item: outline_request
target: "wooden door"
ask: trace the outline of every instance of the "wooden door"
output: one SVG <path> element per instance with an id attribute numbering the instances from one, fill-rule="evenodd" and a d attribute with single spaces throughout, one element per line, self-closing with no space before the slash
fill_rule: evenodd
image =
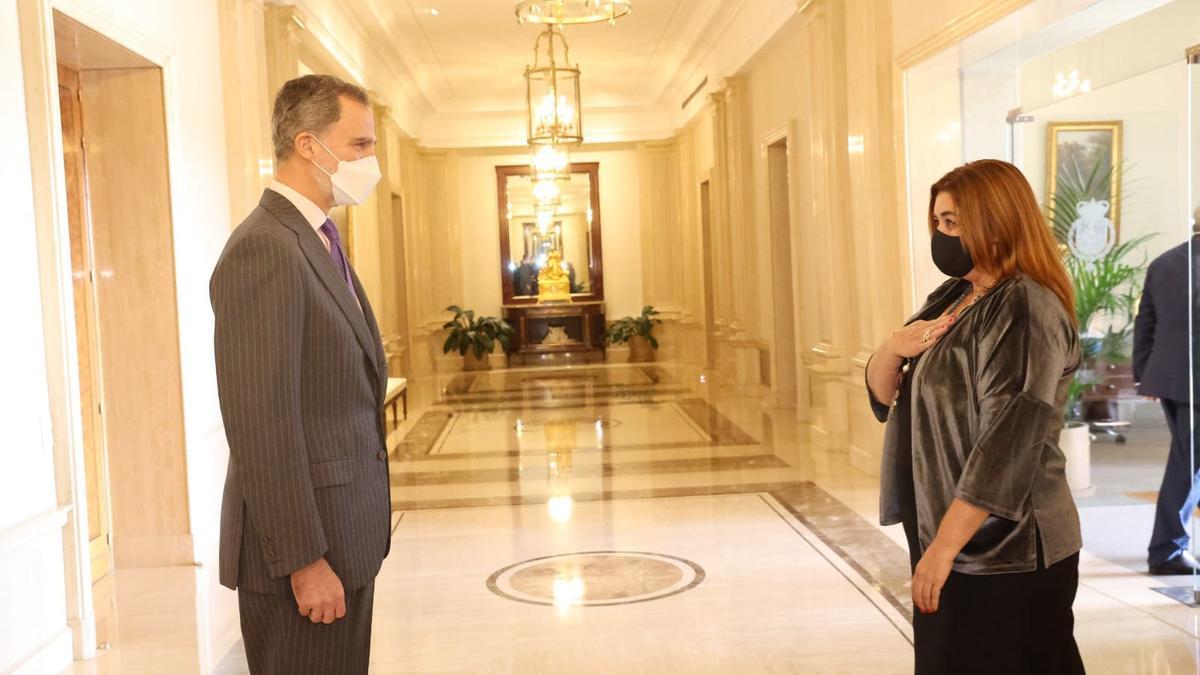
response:
<path id="1" fill-rule="evenodd" d="M 108 478 L 101 403 L 102 391 L 100 384 L 98 326 L 95 301 L 95 278 L 93 268 L 92 233 L 88 215 L 86 166 L 85 162 L 79 73 L 60 64 L 58 68 L 61 119 L 62 123 L 75 316 L 80 383 L 80 403 L 83 433 L 88 522 L 93 582 L 105 576 L 111 569 L 111 547 Z"/>

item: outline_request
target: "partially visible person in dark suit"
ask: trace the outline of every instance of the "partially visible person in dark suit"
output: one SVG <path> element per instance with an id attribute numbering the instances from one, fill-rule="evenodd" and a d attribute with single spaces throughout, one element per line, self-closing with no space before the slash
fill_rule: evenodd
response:
<path id="1" fill-rule="evenodd" d="M 1158 498 L 1154 527 L 1148 550 L 1148 567 L 1151 575 L 1192 574 L 1200 565 L 1189 551 L 1190 541 L 1187 525 L 1200 497 L 1192 457 L 1196 439 L 1192 432 L 1192 420 L 1200 411 L 1189 385 L 1189 346 L 1196 344 L 1189 340 L 1189 296 L 1195 298 L 1195 286 L 1189 278 L 1189 248 L 1193 265 L 1200 271 L 1200 248 L 1194 223 L 1192 240 L 1169 250 L 1154 260 L 1149 267 L 1135 325 L 1133 360 L 1133 374 L 1140 394 L 1160 400 L 1171 435 L 1171 445 Z M 1200 207 L 1193 216 L 1200 223 Z"/>
<path id="2" fill-rule="evenodd" d="M 382 409 L 387 373 L 379 329 L 366 293 L 350 265 L 329 212 L 336 205 L 356 205 L 370 198 L 381 175 L 375 155 L 374 117 L 365 91 L 331 76 L 309 75 L 286 82 L 275 99 L 272 123 L 277 172 L 258 205 L 232 234 L 210 280 L 215 320 L 215 355 L 220 404 L 230 451 L 221 517 L 220 582 L 237 590 L 242 631 L 249 668 L 254 675 L 364 675 L 368 672 L 375 580 L 390 544 L 390 488 Z"/>
<path id="3" fill-rule="evenodd" d="M 537 294 L 537 271 L 531 259 L 526 257 L 517 268 L 514 272 L 514 295 L 521 296 L 531 296 Z"/>

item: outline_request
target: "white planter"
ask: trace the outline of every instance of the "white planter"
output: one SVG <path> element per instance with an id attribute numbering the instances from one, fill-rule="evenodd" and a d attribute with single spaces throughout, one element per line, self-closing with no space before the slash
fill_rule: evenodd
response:
<path id="1" fill-rule="evenodd" d="M 1066 458 L 1066 475 L 1069 486 L 1073 494 L 1078 497 L 1087 496 L 1094 492 L 1091 480 L 1090 456 L 1091 438 L 1089 429 L 1086 424 L 1078 422 L 1069 422 L 1062 432 L 1058 443 Z"/>

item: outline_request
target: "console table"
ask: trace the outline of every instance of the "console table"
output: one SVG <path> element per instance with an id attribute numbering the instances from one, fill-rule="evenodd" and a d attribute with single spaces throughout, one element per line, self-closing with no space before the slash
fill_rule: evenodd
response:
<path id="1" fill-rule="evenodd" d="M 605 361 L 605 307 L 603 302 L 570 302 L 572 303 L 524 304 L 503 305 L 503 319 L 513 326 L 515 335 L 510 346 L 509 357 L 510 365 L 549 364 L 572 362 L 592 363 Z"/>

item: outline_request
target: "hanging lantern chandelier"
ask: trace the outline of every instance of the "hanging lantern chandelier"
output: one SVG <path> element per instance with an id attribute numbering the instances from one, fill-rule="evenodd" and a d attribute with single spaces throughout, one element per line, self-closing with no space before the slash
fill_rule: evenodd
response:
<path id="1" fill-rule="evenodd" d="M 632 0 L 515 0 L 515 13 L 520 23 L 526 22 L 552 24 L 582 24 L 606 21 L 613 23 L 619 18 L 630 13 Z"/>
<path id="2" fill-rule="evenodd" d="M 562 30 L 563 25 L 607 21 L 611 23 L 630 12 L 632 0 L 515 0 L 515 12 L 520 23 L 529 22 L 547 25 L 534 43 L 534 64 L 527 67 L 524 74 L 526 85 L 527 141 L 531 150 L 531 175 L 538 226 L 544 235 L 561 202 L 561 184 L 570 181 L 569 147 L 583 143 L 579 68 L 570 62 L 569 47 Z"/>
<path id="3" fill-rule="evenodd" d="M 527 142 L 536 150 L 537 146 L 556 145 L 579 145 L 583 140 L 580 93 L 580 69 L 570 63 L 568 42 L 557 25 L 550 25 L 537 38 L 534 48 L 535 62 L 525 70 L 527 114 Z M 545 44 L 544 55 L 542 50 L 543 40 Z"/>

